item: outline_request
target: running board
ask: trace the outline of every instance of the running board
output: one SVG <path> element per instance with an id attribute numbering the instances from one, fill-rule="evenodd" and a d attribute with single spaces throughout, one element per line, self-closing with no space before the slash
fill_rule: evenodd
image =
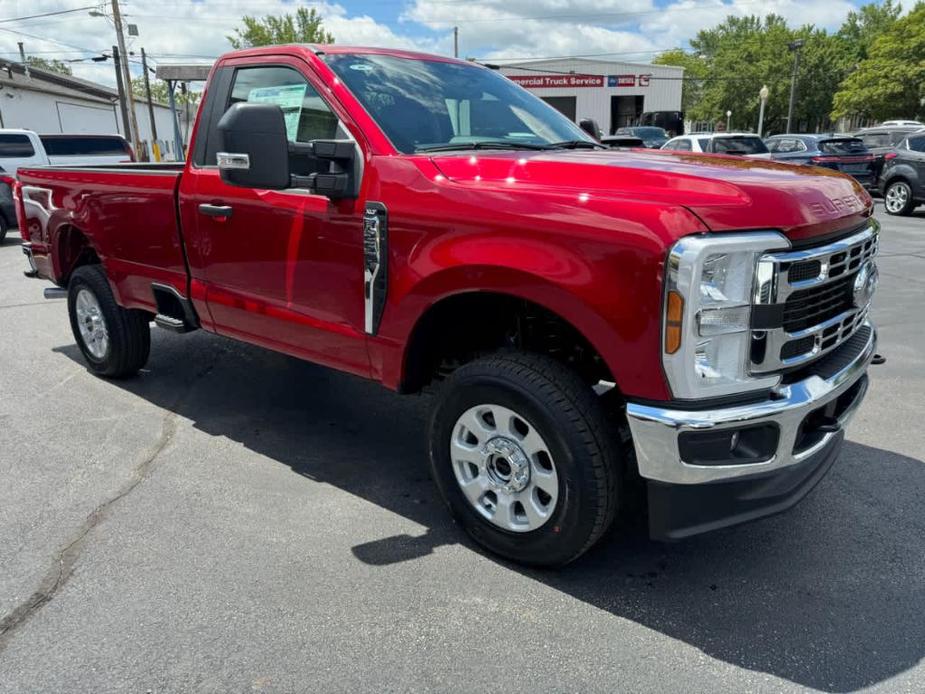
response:
<path id="1" fill-rule="evenodd" d="M 164 329 L 177 333 L 186 333 L 196 329 L 195 327 L 188 325 L 185 321 L 163 314 L 156 314 L 154 321 L 156 325 Z"/>

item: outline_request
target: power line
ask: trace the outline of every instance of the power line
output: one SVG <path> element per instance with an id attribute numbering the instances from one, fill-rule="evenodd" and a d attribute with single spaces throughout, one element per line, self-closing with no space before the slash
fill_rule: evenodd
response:
<path id="1" fill-rule="evenodd" d="M 5 23 L 28 20 L 37 18 L 53 16 L 66 14 L 88 10 L 97 9 L 101 6 L 99 4 L 93 5 L 70 9 L 48 12 L 37 14 L 19 17 L 0 19 L 0 23 Z"/>
<path id="2" fill-rule="evenodd" d="M 98 54 L 104 52 L 99 50 L 89 49 L 48 37 L 45 37 L 18 30 L 11 29 L 0 27 L 0 31 L 25 36 L 39 40 L 53 43 L 82 51 L 86 53 L 94 53 Z"/>

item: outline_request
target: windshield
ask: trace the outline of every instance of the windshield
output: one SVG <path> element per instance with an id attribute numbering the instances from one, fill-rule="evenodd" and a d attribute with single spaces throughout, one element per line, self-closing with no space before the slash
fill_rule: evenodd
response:
<path id="1" fill-rule="evenodd" d="M 593 146 L 594 141 L 572 122 L 539 99 L 496 72 L 473 65 L 372 54 L 329 54 L 323 58 L 375 120 L 400 152 L 411 153 L 435 149 L 465 149 L 474 145 L 519 148 L 541 148 L 558 143 L 579 141 Z"/>
<path id="2" fill-rule="evenodd" d="M 826 154 L 838 154 L 842 155 L 853 154 L 862 154 L 867 152 L 867 148 L 862 140 L 856 138 L 844 139 L 823 140 L 819 144 L 820 151 Z"/>
<path id="3" fill-rule="evenodd" d="M 662 128 L 658 127 L 635 127 L 630 129 L 638 137 L 649 140 L 658 139 L 668 140 L 667 132 Z"/>
<path id="4" fill-rule="evenodd" d="M 767 148 L 762 140 L 756 136 L 731 136 L 729 137 L 716 137 L 713 141 L 713 150 L 715 153 L 738 154 L 742 155 L 749 154 L 760 154 L 769 152 Z"/>

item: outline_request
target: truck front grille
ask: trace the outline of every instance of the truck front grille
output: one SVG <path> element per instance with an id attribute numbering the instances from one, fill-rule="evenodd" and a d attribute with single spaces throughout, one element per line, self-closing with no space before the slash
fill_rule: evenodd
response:
<path id="1" fill-rule="evenodd" d="M 869 308 L 869 298 L 862 298 L 858 304 L 854 294 L 856 280 L 867 264 L 866 273 L 874 272 L 873 260 L 878 248 L 878 224 L 872 220 L 863 229 L 841 240 L 811 248 L 788 252 L 767 254 L 759 262 L 758 277 L 762 279 L 754 291 L 752 343 L 750 371 L 759 374 L 790 370 L 810 362 L 837 348 L 864 325 Z M 763 316 L 760 321 L 755 322 L 755 316 Z"/>

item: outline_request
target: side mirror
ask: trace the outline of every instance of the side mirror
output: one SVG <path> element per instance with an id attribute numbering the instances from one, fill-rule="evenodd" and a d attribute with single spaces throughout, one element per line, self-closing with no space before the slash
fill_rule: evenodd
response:
<path id="1" fill-rule="evenodd" d="M 584 131 L 595 139 L 599 141 L 602 135 L 602 131 L 595 120 L 588 118 L 584 118 L 579 121 L 579 127 Z"/>
<path id="2" fill-rule="evenodd" d="M 233 104 L 218 122 L 220 151 L 217 155 L 218 165 L 222 180 L 230 185 L 255 188 L 280 190 L 291 187 L 291 178 L 289 166 L 289 146 L 283 110 L 276 104 L 243 103 Z"/>
<path id="3" fill-rule="evenodd" d="M 358 166 L 356 144 L 351 140 L 317 140 L 307 143 L 289 143 L 283 111 L 278 105 L 240 102 L 231 106 L 218 123 L 220 150 L 217 154 L 217 162 L 222 180 L 230 185 L 266 189 L 304 188 L 333 199 L 357 197 L 358 193 Z"/>

